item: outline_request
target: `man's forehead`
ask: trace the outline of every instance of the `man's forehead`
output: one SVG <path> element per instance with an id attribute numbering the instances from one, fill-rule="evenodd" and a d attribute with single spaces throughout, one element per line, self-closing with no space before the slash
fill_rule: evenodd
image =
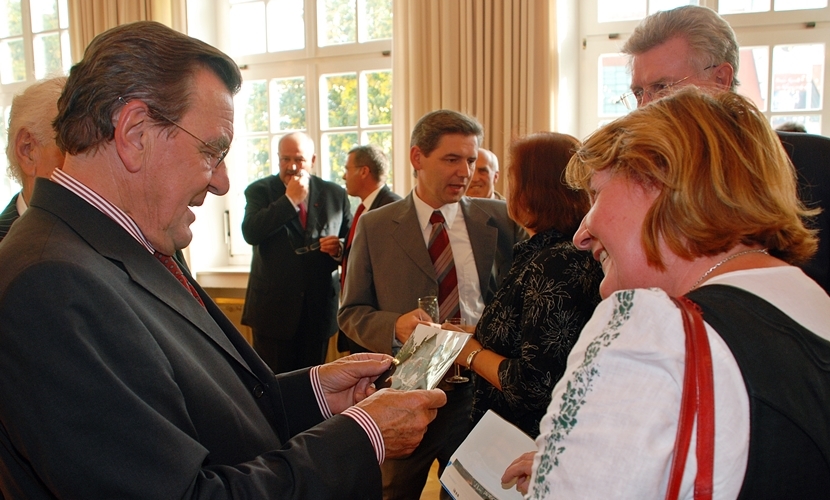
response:
<path id="1" fill-rule="evenodd" d="M 632 71 L 632 87 L 649 85 L 658 82 L 669 82 L 692 76 L 695 71 L 694 63 L 688 42 L 683 38 L 675 37 L 642 53 L 633 55 L 631 67 Z"/>

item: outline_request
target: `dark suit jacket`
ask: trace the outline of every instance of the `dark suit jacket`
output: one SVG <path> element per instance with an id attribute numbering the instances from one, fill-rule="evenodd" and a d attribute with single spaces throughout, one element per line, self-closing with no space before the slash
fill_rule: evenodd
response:
<path id="1" fill-rule="evenodd" d="M 336 235 L 343 240 L 347 237 L 351 222 L 351 216 L 348 197 L 342 187 L 314 176 L 310 179 L 306 230 L 301 227 L 297 211 L 285 194 L 285 186 L 279 176 L 274 175 L 254 182 L 245 191 L 247 203 L 242 226 L 243 238 L 254 247 L 242 323 L 257 329 L 257 334 L 266 334 L 278 339 L 291 339 L 301 330 L 323 341 L 335 333 L 340 284 L 338 268 L 339 263 L 326 253 L 313 251 L 298 255 L 294 250 L 309 245 L 323 236 Z M 314 314 L 302 315 L 305 304 L 314 310 Z"/>
<path id="2" fill-rule="evenodd" d="M 368 210 L 370 211 L 402 199 L 399 195 L 390 190 L 387 185 L 383 185 Z M 367 351 L 357 344 L 342 332 L 338 337 L 338 350 L 343 351 L 349 351 L 354 353 Z M 344 248 L 344 263 L 351 252 L 351 247 Z"/>
<path id="3" fill-rule="evenodd" d="M 17 195 L 13 196 L 10 202 L 0 215 L 0 242 L 4 239 L 10 228 L 12 223 L 16 221 L 19 217 L 19 214 L 16 207 L 17 197 L 21 195 L 18 193 Z"/>
<path id="4" fill-rule="evenodd" d="M 818 230 L 819 244 L 818 250 L 811 260 L 801 266 L 804 271 L 830 294 L 830 211 L 830 162 L 830 138 L 811 134 L 782 132 L 778 132 L 778 136 L 791 159 L 798 174 L 799 194 L 802 201 L 810 208 L 820 207 L 824 210 L 807 225 Z"/>
<path id="5" fill-rule="evenodd" d="M 362 429 L 349 417 L 337 416 L 324 421 L 314 398 L 307 369 L 276 378 L 196 282 L 188 276 L 205 303 L 204 309 L 159 261 L 111 219 L 64 188 L 39 178 L 30 208 L 15 224 L 15 230 L 0 248 L 0 484 L 0 492 L 7 498 L 294 498 L 380 498 L 380 472 L 371 444 Z"/>
<path id="6" fill-rule="evenodd" d="M 339 326 L 353 341 L 373 352 L 391 353 L 395 321 L 401 314 L 416 309 L 418 297 L 438 294 L 438 283 L 418 221 L 411 192 L 406 198 L 361 216 L 352 246 L 344 300 L 338 315 Z M 463 197 L 460 203 L 478 271 L 481 291 L 485 304 L 489 303 L 503 278 L 511 267 L 513 245 L 526 237 L 526 233 L 508 217 L 504 201 Z"/>

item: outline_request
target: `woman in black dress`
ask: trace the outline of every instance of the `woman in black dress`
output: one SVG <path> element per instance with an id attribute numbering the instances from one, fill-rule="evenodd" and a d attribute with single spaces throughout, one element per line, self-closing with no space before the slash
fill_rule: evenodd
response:
<path id="1" fill-rule="evenodd" d="M 492 301 L 485 309 L 472 338 L 457 359 L 472 370 L 475 389 L 472 412 L 473 423 L 477 422 L 490 408 L 534 438 L 539 434 L 539 422 L 550 402 L 552 388 L 564 373 L 567 357 L 581 330 L 600 301 L 598 289 L 602 276 L 601 268 L 588 252 L 577 250 L 572 241 L 573 235 L 590 206 L 586 193 L 570 189 L 563 181 L 563 172 L 579 141 L 569 135 L 545 132 L 518 139 L 511 145 L 510 152 L 508 211 L 511 217 L 526 229 L 531 238 L 515 245 L 512 267 Z"/>

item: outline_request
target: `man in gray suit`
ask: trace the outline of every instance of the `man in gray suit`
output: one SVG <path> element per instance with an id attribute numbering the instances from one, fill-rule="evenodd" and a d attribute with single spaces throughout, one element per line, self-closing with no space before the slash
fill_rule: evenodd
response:
<path id="1" fill-rule="evenodd" d="M 12 198 L 10 202 L 0 215 L 0 242 L 5 237 L 14 221 L 27 210 L 37 176 L 49 178 L 54 169 L 59 168 L 63 164 L 64 156 L 55 143 L 55 134 L 51 124 L 57 113 L 57 101 L 66 81 L 66 77 L 57 77 L 38 82 L 28 87 L 24 92 L 13 99 L 9 120 L 8 137 L 6 152 L 9 164 L 9 175 L 22 186 L 22 190 Z"/>
<path id="2" fill-rule="evenodd" d="M 359 221 L 351 250 L 344 300 L 338 316 L 339 327 L 355 342 L 373 352 L 392 353 L 407 340 L 416 326 L 430 318 L 417 307 L 419 296 L 440 295 L 440 283 L 429 251 L 434 229 L 442 224 L 429 221 L 438 211 L 443 217 L 457 279 L 457 299 L 450 302 L 467 324 L 474 325 L 512 263 L 512 247 L 525 233 L 508 217 L 505 203 L 497 200 L 466 198 L 464 194 L 468 186 L 483 134 L 480 124 L 475 119 L 454 111 L 440 110 L 423 116 L 412 131 L 410 160 L 418 180 L 416 188 L 405 199 L 366 213 Z M 438 413 L 418 449 L 409 458 L 385 461 L 382 470 L 385 498 L 418 499 L 433 460 L 438 459 L 440 470 L 469 431 L 469 418 L 472 393 L 470 383 L 442 386 L 447 393 L 448 403 Z M 442 303 L 443 315 L 450 313 Z"/>
<path id="3" fill-rule="evenodd" d="M 341 297 L 345 286 L 348 258 L 359 218 L 365 211 L 372 210 L 399 200 L 402 198 L 390 189 L 386 183 L 386 179 L 389 168 L 389 161 L 384 152 L 377 146 L 370 144 L 353 147 L 348 153 L 343 180 L 345 180 L 347 195 L 361 198 L 361 204 L 357 207 L 345 245 L 341 265 Z M 364 352 L 366 351 L 341 332 L 339 332 L 337 342 L 339 351 Z"/>

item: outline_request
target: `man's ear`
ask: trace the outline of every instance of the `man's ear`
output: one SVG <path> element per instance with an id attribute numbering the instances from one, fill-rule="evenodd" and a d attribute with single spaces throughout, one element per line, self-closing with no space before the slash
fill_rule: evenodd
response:
<path id="1" fill-rule="evenodd" d="M 421 169 L 421 159 L 423 155 L 422 151 L 420 150 L 419 146 L 411 146 L 410 153 L 410 161 L 413 168 L 417 171 Z"/>
<path id="2" fill-rule="evenodd" d="M 148 107 L 144 102 L 134 99 L 125 104 L 115 118 L 114 140 L 118 154 L 128 171 L 133 173 L 139 171 L 144 163 L 144 157 L 149 151 L 148 144 L 151 139 L 150 129 L 152 125 L 152 121 L 148 114 Z"/>
<path id="3" fill-rule="evenodd" d="M 14 139 L 15 143 L 14 148 L 14 152 L 18 162 L 22 170 L 27 177 L 35 177 L 36 173 L 36 165 L 35 150 L 38 142 L 28 129 L 24 127 L 19 130 Z"/>
<path id="4" fill-rule="evenodd" d="M 495 172 L 494 174 L 493 181 L 494 183 L 498 181 L 500 173 L 501 172 Z"/>
<path id="5" fill-rule="evenodd" d="M 731 64 L 726 62 L 719 65 L 713 69 L 713 77 L 715 82 L 725 90 L 730 90 L 734 77 L 734 69 Z"/>

